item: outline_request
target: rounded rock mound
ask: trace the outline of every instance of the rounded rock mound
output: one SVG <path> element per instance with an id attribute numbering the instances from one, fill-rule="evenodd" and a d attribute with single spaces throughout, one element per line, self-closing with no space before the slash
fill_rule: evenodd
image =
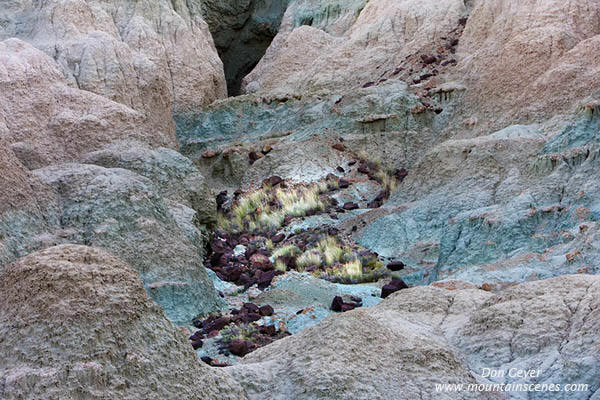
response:
<path id="1" fill-rule="evenodd" d="M 161 399 L 170 398 L 235 399 L 244 398 L 241 390 L 224 371 L 211 369 L 199 361 L 183 334 L 169 322 L 159 307 L 148 296 L 134 270 L 122 261 L 99 249 L 77 245 L 61 245 L 31 254 L 10 265 L 0 273 L 0 353 L 3 359 L 0 368 L 0 399 L 77 398 Z"/>

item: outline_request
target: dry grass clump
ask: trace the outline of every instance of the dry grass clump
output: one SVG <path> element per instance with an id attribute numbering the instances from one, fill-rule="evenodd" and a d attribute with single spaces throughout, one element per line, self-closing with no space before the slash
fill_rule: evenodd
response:
<path id="1" fill-rule="evenodd" d="M 266 184 L 261 188 L 250 192 L 240 197 L 237 202 L 232 208 L 229 215 L 219 214 L 217 218 L 218 227 L 223 230 L 237 232 L 241 231 L 272 230 L 280 228 L 284 223 L 286 216 L 297 217 L 306 216 L 308 212 L 316 212 L 324 209 L 324 205 L 319 196 L 319 187 L 315 185 L 286 189 L 278 188 L 274 190 Z"/>
<path id="2" fill-rule="evenodd" d="M 320 252 L 315 249 L 305 251 L 301 256 L 296 259 L 296 265 L 299 271 L 304 271 L 307 267 L 314 266 L 318 267 L 322 264 L 322 260 Z"/>
<path id="3" fill-rule="evenodd" d="M 297 246 L 290 244 L 291 245 L 286 245 L 277 249 L 272 253 L 272 257 L 275 259 L 282 257 L 294 257 L 301 253 L 301 251 Z"/>
<path id="4" fill-rule="evenodd" d="M 317 248 L 323 256 L 323 261 L 324 259 L 326 265 L 330 266 L 340 261 L 344 255 L 344 250 L 340 247 L 336 238 L 330 236 L 318 242 Z"/>

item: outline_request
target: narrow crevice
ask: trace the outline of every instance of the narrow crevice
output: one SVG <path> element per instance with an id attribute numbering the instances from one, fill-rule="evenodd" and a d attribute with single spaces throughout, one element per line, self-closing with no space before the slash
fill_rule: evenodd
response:
<path id="1" fill-rule="evenodd" d="M 233 0 L 226 1 L 220 0 L 203 0 L 203 15 L 208 24 L 216 46 L 219 56 L 223 62 L 229 97 L 239 95 L 243 78 L 254 69 L 277 34 L 289 0 L 253 0 L 249 1 Z"/>

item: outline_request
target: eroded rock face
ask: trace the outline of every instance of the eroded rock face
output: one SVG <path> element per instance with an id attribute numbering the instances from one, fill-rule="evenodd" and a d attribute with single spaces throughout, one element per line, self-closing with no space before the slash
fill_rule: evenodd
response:
<path id="1" fill-rule="evenodd" d="M 32 169 L 58 162 L 75 160 L 83 154 L 118 139 L 134 138 L 152 145 L 176 146 L 173 131 L 150 130 L 145 124 L 142 114 L 124 105 L 86 91 L 70 87 L 54 61 L 44 53 L 18 39 L 8 39 L 0 43 L 0 124 L 5 127 L 0 133 L 11 146 L 21 162 L 27 167 Z"/>
<path id="2" fill-rule="evenodd" d="M 161 196 L 159 191 L 151 180 L 128 170 L 83 164 L 62 164 L 33 171 L 36 177 L 51 187 L 60 199 L 61 209 L 60 221 L 64 236 L 55 238 L 59 243 L 72 242 L 106 248 L 131 264 L 139 273 L 150 294 L 164 309 L 169 318 L 178 323 L 188 323 L 197 315 L 219 310 L 223 305 L 202 265 L 204 250 L 205 237 L 194 223 L 194 211 L 179 203 L 170 203 Z"/>
<path id="3" fill-rule="evenodd" d="M 347 0 L 332 2 L 292 2 L 286 13 L 279 32 L 265 56 L 253 71 L 244 80 L 243 87 L 248 93 L 257 90 L 295 93 L 318 90 L 337 90 L 341 88 L 356 87 L 388 77 L 408 56 L 417 51 L 427 43 L 434 42 L 457 27 L 459 19 L 467 15 L 468 10 L 463 1 L 450 0 L 442 1 L 407 1 L 379 0 L 366 2 L 362 0 Z"/>
<path id="4" fill-rule="evenodd" d="M 196 3 L 136 0 L 116 1 L 75 1 L 53 0 L 38 6 L 27 2 L 13 2 L 3 8 L 1 16 L 3 21 L 0 38 L 17 37 L 31 43 L 54 59 L 71 86 L 96 93 L 139 112 L 149 126 L 167 136 L 173 134 L 172 111 L 181 112 L 196 108 L 226 95 L 222 64 L 218 57 L 210 34 Z"/>
<path id="5" fill-rule="evenodd" d="M 215 197 L 207 184 L 203 175 L 197 170 L 192 161 L 173 150 L 166 148 L 152 149 L 140 142 L 120 142 L 108 146 L 103 149 L 87 154 L 84 158 L 86 163 L 98 165 L 107 168 L 123 168 L 134 172 L 151 180 L 162 197 L 169 200 L 170 205 L 179 204 L 194 210 L 196 214 L 194 218 L 198 225 L 212 225 L 216 220 L 216 204 Z"/>
<path id="6" fill-rule="evenodd" d="M 125 263 L 102 250 L 79 245 L 64 245 L 47 249 L 30 255 L 7 267 L 0 275 L 0 351 L 2 355 L 0 396 L 7 399 L 69 398 L 73 397 L 138 399 L 191 398 L 216 399 L 245 399 L 243 392 L 224 371 L 207 367 L 199 361 L 184 335 L 169 322 L 160 309 L 148 296 L 134 270 Z"/>
<path id="7" fill-rule="evenodd" d="M 581 101 L 600 89 L 600 83 L 596 78 L 598 71 L 600 35 L 600 3 L 583 0 L 559 3 L 552 1 L 520 1 L 505 0 L 493 3 L 482 1 L 475 2 L 457 50 L 458 60 L 457 73 L 469 88 L 465 95 L 464 108 L 459 112 L 466 118 L 476 118 L 480 126 L 478 132 L 501 129 L 508 124 L 525 123 L 567 115 L 577 107 Z M 495 118 L 487 118 L 492 113 Z"/>
<path id="8" fill-rule="evenodd" d="M 34 176 L 20 163 L 7 143 L 2 137 L 2 126 L 0 125 L 0 186 L 0 271 L 9 263 L 37 248 L 36 239 L 42 236 L 59 223 L 59 212 L 58 199 L 52 192 L 51 188 L 45 185 Z"/>
<path id="9" fill-rule="evenodd" d="M 290 0 L 202 0 L 203 14 L 213 36 L 216 47 L 223 62 L 228 89 L 228 95 L 233 96 L 239 94 L 242 80 L 258 63 L 278 31 L 280 23 L 288 4 Z"/>
<path id="10" fill-rule="evenodd" d="M 448 290 L 431 287 L 419 287 L 398 292 L 373 308 L 356 310 L 328 318 L 321 323 L 298 334 L 257 350 L 244 358 L 243 364 L 228 369 L 243 385 L 250 399 L 315 399 L 322 398 L 393 399 L 436 398 L 459 399 L 479 398 L 484 399 L 506 398 L 504 393 L 467 391 L 450 393 L 436 392 L 435 383 L 585 383 L 589 385 L 588 391 L 576 393 L 535 393 L 533 399 L 588 399 L 600 386 L 600 379 L 595 372 L 600 366 L 599 340 L 595 332 L 600 322 L 600 278 L 588 275 L 570 276 L 519 285 L 498 294 L 475 289 Z M 510 368 L 536 371 L 537 377 L 528 379 L 507 376 Z M 482 376 L 484 367 L 506 371 L 506 377 L 488 379 Z M 512 392 L 509 398 L 526 399 L 528 394 Z"/>

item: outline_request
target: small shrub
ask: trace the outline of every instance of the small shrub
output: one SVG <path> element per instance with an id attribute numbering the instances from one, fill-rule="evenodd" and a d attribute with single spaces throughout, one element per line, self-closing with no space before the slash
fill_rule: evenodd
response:
<path id="1" fill-rule="evenodd" d="M 300 253 L 300 249 L 297 246 L 289 244 L 279 248 L 272 253 L 272 258 L 276 259 L 280 257 L 292 256 L 292 257 L 296 256 Z"/>
<path id="2" fill-rule="evenodd" d="M 322 261 L 321 260 L 321 256 L 318 250 L 311 249 L 305 252 L 296 259 L 296 263 L 298 270 L 303 271 L 306 267 L 313 266 L 320 266 Z"/>
<path id="3" fill-rule="evenodd" d="M 360 260 L 354 260 L 349 262 L 348 262 L 342 266 L 342 273 L 343 275 L 352 279 L 359 279 L 361 278 L 363 274 L 362 267 Z"/>
<path id="4" fill-rule="evenodd" d="M 337 240 L 334 237 L 330 236 L 319 242 L 317 246 L 318 250 L 322 253 L 325 261 L 325 264 L 329 266 L 335 263 L 340 261 L 344 255 L 344 251 L 338 244 Z"/>
<path id="5" fill-rule="evenodd" d="M 275 269 L 276 269 L 280 271 L 285 272 L 287 271 L 287 266 L 282 260 L 278 259 L 277 258 L 274 265 Z"/>

